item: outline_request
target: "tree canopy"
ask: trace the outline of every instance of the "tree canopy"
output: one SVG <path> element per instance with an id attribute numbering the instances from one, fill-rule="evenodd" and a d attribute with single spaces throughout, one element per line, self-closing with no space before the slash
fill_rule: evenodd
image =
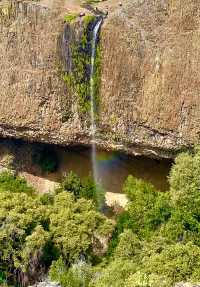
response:
<path id="1" fill-rule="evenodd" d="M 200 150 L 198 146 L 194 151 L 180 154 L 176 159 L 169 176 L 170 190 L 164 193 L 156 190 L 154 186 L 130 175 L 125 182 L 123 191 L 127 194 L 129 201 L 126 208 L 115 219 L 115 224 L 98 211 L 99 198 L 97 194 L 99 190 L 91 179 L 83 180 L 73 173 L 69 173 L 55 192 L 50 194 L 37 194 L 23 179 L 8 173 L 0 173 L 0 282 L 7 282 L 15 285 L 21 281 L 25 286 L 48 271 L 51 279 L 60 282 L 63 287 L 172 287 L 178 282 L 200 282 L 200 158 Z M 98 251 L 104 249 L 106 243 L 109 242 L 106 254 Z M 100 194 L 101 201 L 104 194 Z"/>

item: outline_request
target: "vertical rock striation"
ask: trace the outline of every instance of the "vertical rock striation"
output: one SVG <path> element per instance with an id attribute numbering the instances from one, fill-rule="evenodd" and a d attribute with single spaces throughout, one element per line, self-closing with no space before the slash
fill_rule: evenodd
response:
<path id="1" fill-rule="evenodd" d="M 200 101 L 199 97 L 200 75 L 200 4 L 194 0 L 161 0 L 153 1 L 125 0 L 122 5 L 109 14 L 102 28 L 101 41 L 101 86 L 99 120 L 97 131 L 97 144 L 109 149 L 120 149 L 132 152 L 138 150 L 142 153 L 164 156 L 172 156 L 178 149 L 199 142 L 200 128 Z M 61 5 L 61 0 L 54 3 L 48 7 L 39 2 L 14 0 L 6 2 L 2 0 L 0 4 L 0 116 L 0 135 L 67 145 L 67 144 L 90 143 L 90 136 L 87 116 L 80 113 L 80 100 L 70 84 L 63 81 L 63 76 L 73 70 L 74 66 L 72 51 L 73 46 L 79 47 L 84 30 L 84 23 L 80 18 L 72 24 L 64 24 L 64 15 L 68 13 L 66 7 Z M 86 105 L 87 97 L 83 96 Z"/>
<path id="2" fill-rule="evenodd" d="M 102 131 L 107 139 L 118 138 L 121 142 L 131 146 L 135 143 L 145 146 L 169 149 L 173 150 L 183 145 L 189 145 L 199 141 L 200 123 L 200 100 L 199 96 L 200 76 L 200 4 L 193 0 L 185 1 L 172 0 L 170 1 L 125 1 L 123 8 L 113 12 L 104 26 L 102 38 L 103 61 L 102 74 L 102 108 L 101 117 Z"/>
<path id="3" fill-rule="evenodd" d="M 76 129 L 80 129 L 80 122 L 76 114 L 76 103 L 73 103 L 73 97 L 69 92 L 68 88 L 63 80 L 63 74 L 67 67 L 66 59 L 69 58 L 68 64 L 71 56 L 67 54 L 67 45 L 66 40 L 73 39 L 73 34 L 78 32 L 69 30 L 64 23 L 64 15 L 56 10 L 50 10 L 46 7 L 34 2 L 26 1 L 14 1 L 2 3 L 2 10 L 9 9 L 9 15 L 2 11 L 1 15 L 0 35 L 1 39 L 0 46 L 0 61 L 1 65 L 0 82 L 1 87 L 0 92 L 0 131 L 1 135 L 6 136 L 20 137 L 32 140 L 60 143 L 73 141 L 76 136 Z M 72 115 L 67 124 L 62 121 L 66 111 Z"/>

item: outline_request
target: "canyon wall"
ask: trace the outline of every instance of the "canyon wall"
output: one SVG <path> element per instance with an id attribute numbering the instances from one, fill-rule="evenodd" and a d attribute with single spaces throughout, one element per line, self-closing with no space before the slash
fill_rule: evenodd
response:
<path id="1" fill-rule="evenodd" d="M 194 0 L 158 0 L 154 1 L 142 0 L 125 0 L 122 6 L 111 9 L 101 29 L 101 65 L 100 102 L 97 138 L 98 145 L 108 149 L 115 149 L 127 151 L 131 153 L 144 153 L 152 156 L 171 157 L 181 148 L 199 142 L 200 130 L 200 99 L 199 90 L 200 82 L 200 4 Z M 78 37 L 81 30 L 82 23 L 80 19 L 74 25 L 64 24 L 64 15 L 68 13 L 68 9 L 62 8 L 61 1 L 54 8 L 39 2 L 25 1 L 16 1 L 0 2 L 0 86 L 0 136 L 21 138 L 32 141 L 40 141 L 65 145 L 82 143 L 90 144 L 89 114 L 83 117 L 79 110 L 79 103 L 77 97 L 63 80 L 63 74 L 70 65 L 70 50 L 66 47 Z"/>

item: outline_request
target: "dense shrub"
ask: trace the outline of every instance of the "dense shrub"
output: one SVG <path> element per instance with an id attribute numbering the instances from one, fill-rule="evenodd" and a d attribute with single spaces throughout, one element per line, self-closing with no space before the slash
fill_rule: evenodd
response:
<path id="1" fill-rule="evenodd" d="M 43 172 L 53 172 L 57 170 L 59 161 L 56 153 L 55 150 L 49 147 L 45 146 L 39 146 L 33 150 L 32 155 L 32 159 L 33 163 L 39 166 Z"/>
<path id="2" fill-rule="evenodd" d="M 186 281 L 196 282 L 200 281 L 200 239 L 199 187 L 200 171 L 199 165 L 200 151 L 197 147 L 193 153 L 185 153 L 178 156 L 169 176 L 170 190 L 165 193 L 158 192 L 152 185 L 129 176 L 124 186 L 124 190 L 128 196 L 129 200 L 126 210 L 122 212 L 116 220 L 114 232 L 112 223 L 96 210 L 98 203 L 95 183 L 90 179 L 82 180 L 71 172 L 64 179 L 60 187 L 54 194 L 42 195 L 36 195 L 34 190 L 30 189 L 24 180 L 8 173 L 0 174 L 0 282 L 4 282 L 6 278 L 15 283 L 23 281 L 25 285 L 32 279 L 41 275 L 50 267 L 50 277 L 54 280 L 59 281 L 63 287 L 173 287 L 177 282 Z M 102 242 L 112 234 L 112 240 L 106 257 L 96 260 L 97 247 L 102 247 Z"/>
<path id="3" fill-rule="evenodd" d="M 159 275 L 153 274 L 149 274 L 145 273 L 142 271 L 138 271 L 130 276 L 125 282 L 124 287 L 169 287 L 171 283 L 168 278 Z"/>
<path id="4" fill-rule="evenodd" d="M 68 192 L 61 192 L 57 194 L 46 197 L 30 193 L 29 190 L 24 188 L 25 181 L 22 180 L 23 189 L 18 192 L 12 188 L 12 192 L 5 191 L 5 179 L 0 194 L 0 269 L 2 281 L 5 275 L 9 282 L 19 282 L 25 284 L 40 278 L 47 269 L 53 260 L 61 256 L 68 267 L 82 256 L 90 260 L 95 255 L 93 251 L 94 242 L 99 242 L 100 238 L 107 237 L 112 231 L 112 224 L 103 215 L 96 211 L 92 202 L 82 198 L 75 200 L 74 196 Z M 6 176 L 14 182 L 11 186 L 16 186 L 14 183 L 18 184 L 19 178 L 8 174 Z M 4 174 L 0 177 L 6 178 Z"/>
<path id="5" fill-rule="evenodd" d="M 134 263 L 130 260 L 125 260 L 119 259 L 121 260 L 115 259 L 117 260 L 114 260 L 108 265 L 106 267 L 99 271 L 96 280 L 94 279 L 89 285 L 89 287 L 106 287 L 110 286 L 115 287 L 124 287 L 125 281 L 125 279 L 129 277 L 131 273 L 132 274 L 136 273 L 137 267 L 135 263 Z"/>
<path id="6" fill-rule="evenodd" d="M 3 191 L 7 191 L 13 193 L 25 193 L 29 195 L 34 195 L 35 193 L 35 191 L 33 187 L 27 184 L 26 180 L 23 178 L 15 175 L 9 172 L 5 171 L 0 173 L 0 192 Z"/>
<path id="7" fill-rule="evenodd" d="M 128 213 L 128 218 L 132 218 L 132 230 L 136 233 L 141 237 L 147 237 L 151 236 L 151 233 L 158 229 L 162 223 L 166 222 L 171 216 L 171 209 L 170 205 L 169 196 L 167 193 L 165 194 L 158 191 L 150 184 L 137 179 L 131 176 L 130 175 L 125 183 L 124 192 L 129 196 L 130 202 L 127 209 Z"/>
<path id="8" fill-rule="evenodd" d="M 198 280 L 200 279 L 200 248 L 192 243 L 188 243 L 185 245 L 181 243 L 177 243 L 175 244 L 169 245 L 160 253 L 156 253 L 152 254 L 150 258 L 144 258 L 143 265 L 144 266 L 143 270 L 145 270 L 147 274 L 151 273 L 156 274 L 167 277 L 170 282 L 169 286 L 173 286 L 174 283 L 184 281 L 184 282 Z"/>
<path id="9" fill-rule="evenodd" d="M 169 192 L 163 193 L 156 191 L 152 185 L 129 176 L 124 186 L 124 192 L 127 194 L 130 201 L 126 210 L 119 216 L 110 246 L 109 251 L 109 265 L 112 265 L 113 258 L 121 259 L 125 258 L 137 264 L 136 272 L 131 272 L 132 274 L 127 277 L 123 286 L 159 286 L 172 287 L 176 282 L 183 281 L 188 281 L 195 282 L 200 281 L 200 262 L 199 258 L 200 234 L 200 195 L 199 191 L 200 183 L 200 150 L 197 146 L 193 153 L 183 153 L 178 156 L 172 168 L 169 178 L 170 188 Z"/>
<path id="10" fill-rule="evenodd" d="M 152 185 L 141 180 L 137 179 L 132 176 L 129 176 L 126 181 L 124 185 L 124 191 L 127 195 L 130 201 L 126 209 L 123 213 L 119 215 L 111 243 L 110 244 L 108 253 L 111 255 L 119 242 L 119 236 L 125 229 L 129 229 L 141 239 L 150 238 L 156 230 L 158 230 L 171 216 L 172 209 L 168 193 L 162 193 L 156 190 Z"/>
<path id="11" fill-rule="evenodd" d="M 170 185 L 170 190 L 172 201 L 176 208 L 181 209 L 182 214 L 184 212 L 192 214 L 199 222 L 200 220 L 200 191 L 199 193 L 200 185 L 200 148 L 198 145 L 195 149 L 194 153 L 183 153 L 178 156 L 175 161 L 175 164 L 171 170 L 169 179 Z"/>
<path id="12" fill-rule="evenodd" d="M 141 242 L 137 236 L 130 230 L 125 230 L 124 232 L 120 234 L 119 238 L 119 242 L 114 253 L 114 257 L 118 258 L 134 260 L 134 257 L 138 257 L 141 251 L 142 246 Z"/>
<path id="13" fill-rule="evenodd" d="M 80 261 L 74 264 L 69 268 L 67 268 L 65 264 L 61 258 L 58 259 L 60 260 L 55 261 L 52 265 L 50 271 L 50 275 L 51 279 L 55 281 L 60 283 L 62 287 L 79 287 L 88 286 L 93 277 L 93 271 L 91 265 L 89 265 L 85 262 L 80 260 Z"/>
<path id="14" fill-rule="evenodd" d="M 83 198 L 90 199 L 94 201 L 95 206 L 99 209 L 104 205 L 105 199 L 105 194 L 102 188 L 97 184 L 94 181 L 91 177 L 88 177 L 81 180 L 76 174 L 71 171 L 63 178 L 61 185 L 61 187 L 56 191 L 65 191 L 73 193 L 76 199 Z"/>
<path id="15" fill-rule="evenodd" d="M 62 256 L 64 257 L 67 262 L 71 263 L 78 259 L 81 254 L 87 257 L 92 256 L 92 243 L 99 240 L 100 237 L 103 237 L 111 233 L 112 229 L 112 225 L 109 220 L 106 220 L 106 218 L 95 210 L 92 202 L 82 198 L 74 202 L 74 197 L 70 193 L 62 192 L 55 196 L 55 200 L 53 210 L 50 215 L 50 230 L 53 236 L 53 241 L 60 251 Z"/>

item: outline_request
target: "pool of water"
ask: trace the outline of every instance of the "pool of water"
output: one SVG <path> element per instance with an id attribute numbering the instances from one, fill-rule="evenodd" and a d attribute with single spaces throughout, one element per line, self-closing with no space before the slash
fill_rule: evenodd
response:
<path id="1" fill-rule="evenodd" d="M 170 160 L 157 160 L 139 156 L 132 156 L 124 154 L 117 152 L 110 152 L 99 150 L 97 150 L 97 163 L 98 179 L 101 184 L 106 191 L 118 193 L 122 192 L 123 183 L 130 174 L 138 178 L 140 178 L 150 182 L 155 185 L 156 188 L 162 191 L 168 190 L 168 180 L 167 180 L 171 164 Z M 63 174 L 68 172 L 71 170 L 78 174 L 81 178 L 92 174 L 91 153 L 91 148 L 83 148 L 77 147 L 69 149 L 63 148 L 56 148 L 59 160 L 59 166 L 57 172 L 50 175 L 54 180 L 59 181 Z"/>
<path id="2" fill-rule="evenodd" d="M 61 181 L 63 175 L 72 170 L 82 178 L 92 174 L 92 169 L 91 148 L 85 147 L 76 147 L 66 148 L 53 145 L 41 145 L 46 149 L 52 150 L 57 154 L 58 162 L 58 168 L 56 172 L 52 173 L 43 173 L 38 166 L 33 164 L 31 155 L 33 151 L 38 148 L 38 144 L 33 144 L 21 141 L 0 139 L 0 165 L 2 160 L 7 157 L 7 154 L 12 154 L 14 157 L 14 164 L 19 173 L 26 177 L 28 181 L 36 187 L 39 191 L 44 192 L 48 191 L 48 184 L 53 185 L 53 183 Z M 98 179 L 105 191 L 115 193 L 121 193 L 124 182 L 129 174 L 150 182 L 159 190 L 164 191 L 168 189 L 168 181 L 167 179 L 172 162 L 168 160 L 157 160 L 139 156 L 132 156 L 117 152 L 109 152 L 101 150 L 97 150 L 97 163 Z"/>

